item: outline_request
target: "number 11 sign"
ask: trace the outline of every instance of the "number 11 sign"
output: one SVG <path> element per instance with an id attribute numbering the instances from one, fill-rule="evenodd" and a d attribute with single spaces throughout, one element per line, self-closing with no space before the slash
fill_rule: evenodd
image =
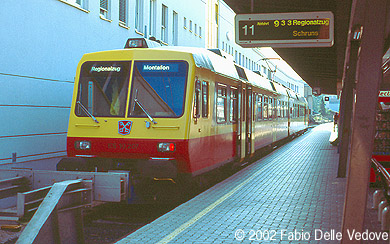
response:
<path id="1" fill-rule="evenodd" d="M 288 13 L 247 14 L 240 14 L 235 16 L 235 35 L 236 43 L 244 47 L 262 47 L 264 46 L 273 47 L 331 47 L 334 42 L 334 17 L 332 12 L 327 11 L 323 12 L 310 12 Z"/>

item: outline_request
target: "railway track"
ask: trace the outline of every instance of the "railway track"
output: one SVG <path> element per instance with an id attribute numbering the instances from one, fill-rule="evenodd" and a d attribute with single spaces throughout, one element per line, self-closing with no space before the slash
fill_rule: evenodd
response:
<path id="1" fill-rule="evenodd" d="M 85 244 L 97 244 L 114 243 L 161 216 L 170 211 L 179 205 L 179 203 L 158 205 L 154 204 L 142 205 L 127 205 L 115 203 L 108 203 L 96 207 L 89 213 L 87 213 L 84 219 L 84 224 Z"/>
<path id="2" fill-rule="evenodd" d="M 97 244 L 114 243 L 125 237 L 140 228 L 172 210 L 186 200 L 183 200 L 170 203 L 164 203 L 158 202 L 150 204 L 137 204 L 128 205 L 124 203 L 120 203 L 112 202 L 97 204 L 92 207 L 85 210 L 83 214 L 84 228 L 84 238 L 86 244 Z M 212 171 L 205 175 L 202 186 L 187 197 L 188 200 L 194 197 L 198 194 L 230 176 L 239 170 L 273 151 L 276 147 L 267 147 L 258 154 L 247 163 L 243 164 L 238 164 Z M 6 231 L 0 230 L 0 243 L 11 244 L 16 243 L 20 233 L 10 233 Z M 281 146 L 290 140 L 285 140 L 278 145 Z M 1 238 L 3 233 L 9 236 L 5 239 Z"/>

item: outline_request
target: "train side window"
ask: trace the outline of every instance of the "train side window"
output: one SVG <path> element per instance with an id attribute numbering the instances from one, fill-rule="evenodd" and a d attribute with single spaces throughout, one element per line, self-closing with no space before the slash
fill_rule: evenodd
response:
<path id="1" fill-rule="evenodd" d="M 227 87 L 219 84 L 217 86 L 217 96 L 216 111 L 216 115 L 217 123 L 226 123 L 227 117 Z"/>
<path id="2" fill-rule="evenodd" d="M 263 103 L 263 119 L 268 119 L 268 97 L 264 96 Z"/>
<path id="3" fill-rule="evenodd" d="M 288 104 L 289 103 L 285 102 L 285 106 L 284 111 L 285 117 L 288 117 Z"/>
<path id="4" fill-rule="evenodd" d="M 197 79 L 195 82 L 195 95 L 194 100 L 195 98 L 194 104 L 193 117 L 195 118 L 199 118 L 200 116 L 200 104 L 201 98 L 200 100 L 201 94 L 201 84 L 199 80 Z"/>
<path id="5" fill-rule="evenodd" d="M 242 120 L 245 121 L 246 115 L 246 92 L 245 87 L 242 91 L 242 100 L 241 98 L 242 102 Z"/>
<path id="6" fill-rule="evenodd" d="M 268 112 L 268 117 L 271 121 L 273 118 L 273 98 L 269 98 L 268 101 L 269 101 Z"/>
<path id="7" fill-rule="evenodd" d="M 287 116 L 287 102 L 283 102 L 283 117 L 286 118 Z"/>
<path id="8" fill-rule="evenodd" d="M 301 110 L 300 112 L 301 106 L 299 105 L 297 105 L 298 109 L 297 110 L 298 115 L 296 116 L 300 117 L 301 115 Z"/>
<path id="9" fill-rule="evenodd" d="M 293 118 L 293 114 L 294 116 L 293 112 L 294 108 L 294 104 L 292 104 L 292 106 L 290 108 L 290 118 Z"/>
<path id="10" fill-rule="evenodd" d="M 283 112 L 283 101 L 280 101 L 279 110 L 280 108 L 279 113 L 280 111 L 280 116 L 279 117 L 283 118 L 284 117 Z"/>
<path id="11" fill-rule="evenodd" d="M 203 118 L 207 118 L 209 113 L 209 83 L 205 81 L 203 81 L 202 84 L 202 116 Z"/>
<path id="12" fill-rule="evenodd" d="M 237 100 L 238 96 L 238 92 L 237 88 L 231 87 L 230 88 L 230 121 L 233 122 L 237 122 L 238 112 L 238 104 Z"/>
<path id="13" fill-rule="evenodd" d="M 252 119 L 254 122 L 256 118 L 257 106 L 257 98 L 258 94 L 257 93 L 253 93 L 252 104 Z"/>
<path id="14" fill-rule="evenodd" d="M 263 110 L 262 104 L 262 100 L 263 98 L 261 94 L 259 94 L 257 98 L 257 121 L 261 121 L 263 117 L 263 113 L 262 108 Z"/>

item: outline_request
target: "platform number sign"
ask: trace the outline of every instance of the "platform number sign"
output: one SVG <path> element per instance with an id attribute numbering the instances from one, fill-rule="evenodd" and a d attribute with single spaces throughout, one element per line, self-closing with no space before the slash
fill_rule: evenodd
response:
<path id="1" fill-rule="evenodd" d="M 132 121 L 123 120 L 118 122 L 118 133 L 122 135 L 126 135 L 130 134 L 132 126 Z"/>
<path id="2" fill-rule="evenodd" d="M 264 46 L 273 47 L 332 47 L 334 40 L 334 20 L 333 13 L 328 11 L 322 12 L 310 12 L 288 13 L 247 14 L 240 14 L 235 16 L 235 23 L 236 43 L 244 47 L 260 47 Z"/>

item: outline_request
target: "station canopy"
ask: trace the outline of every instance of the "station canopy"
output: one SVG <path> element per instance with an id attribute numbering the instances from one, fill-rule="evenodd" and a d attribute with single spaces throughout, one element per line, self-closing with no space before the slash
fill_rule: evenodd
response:
<path id="1" fill-rule="evenodd" d="M 321 93 L 326 94 L 337 94 L 337 82 L 341 82 L 343 73 L 345 50 L 349 25 L 350 12 L 352 0 L 341 1 L 333 0 L 237 0 L 224 0 L 237 14 L 264 13 L 278 13 L 301 12 L 332 11 L 334 18 L 334 44 L 330 47 L 321 47 L 309 48 L 305 47 L 293 48 L 273 48 L 312 88 L 318 87 L 321 88 Z"/>

